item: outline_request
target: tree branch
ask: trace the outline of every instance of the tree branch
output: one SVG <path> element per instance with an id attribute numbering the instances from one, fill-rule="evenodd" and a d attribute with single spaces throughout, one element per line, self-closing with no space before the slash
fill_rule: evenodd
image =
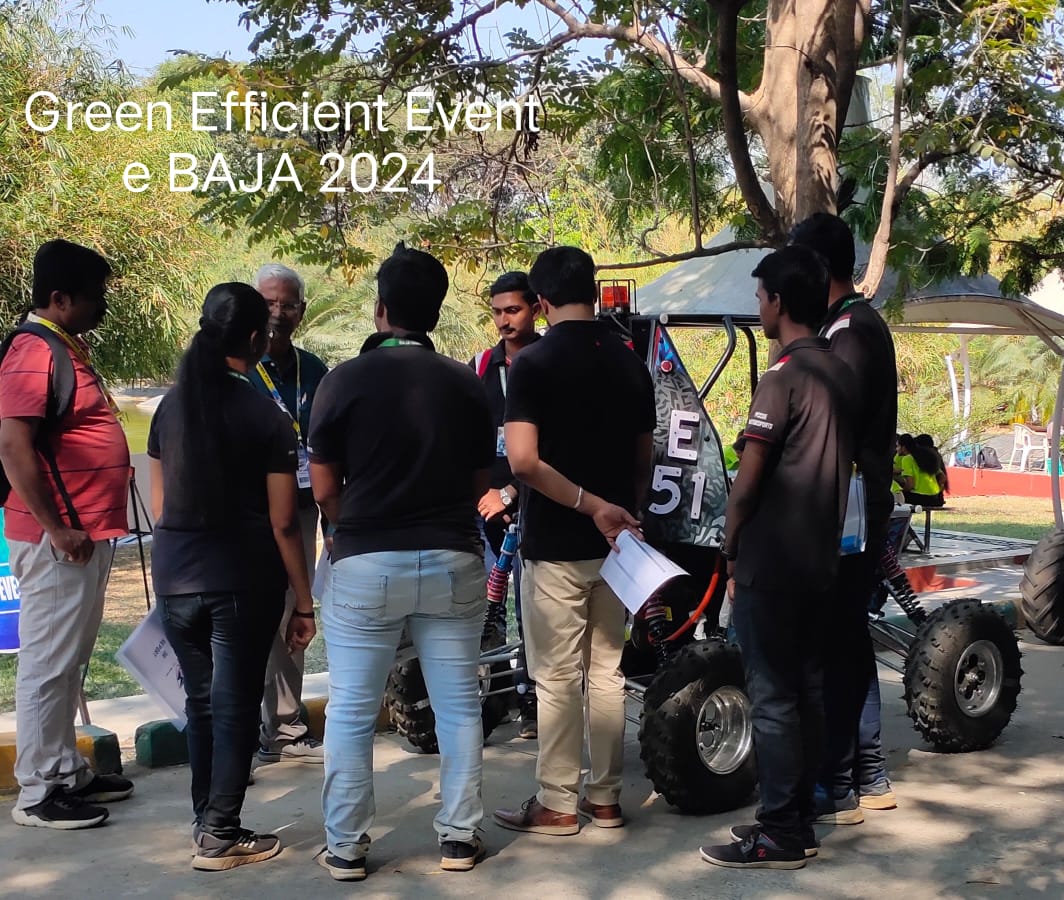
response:
<path id="1" fill-rule="evenodd" d="M 886 258 L 890 243 L 890 234 L 896 212 L 900 205 L 896 200 L 900 156 L 905 70 L 905 49 L 910 23 L 910 9 L 909 0 L 901 0 L 901 17 L 895 65 L 895 78 L 893 111 L 888 166 L 879 223 L 872 242 L 869 261 L 861 287 L 862 292 L 870 296 L 875 294 L 886 268 Z"/>
<path id="2" fill-rule="evenodd" d="M 559 18 L 574 37 L 612 40 L 636 45 L 656 56 L 669 66 L 674 66 L 678 75 L 699 89 L 711 99 L 718 102 L 721 98 L 721 89 L 719 81 L 707 74 L 685 57 L 674 54 L 669 45 L 653 35 L 645 26 L 637 22 L 631 26 L 611 25 L 580 20 L 562 7 L 556 0 L 534 0 L 539 4 Z M 744 110 L 750 107 L 749 95 L 740 94 L 740 102 Z"/>
<path id="3" fill-rule="evenodd" d="M 631 269 L 651 267 L 657 265 L 720 255 L 738 250 L 751 249 L 765 249 L 774 246 L 768 240 L 738 240 L 725 244 L 677 254 L 663 255 L 652 259 L 626 263 L 616 263 L 600 265 L 596 267 L 598 271 Z"/>
<path id="4" fill-rule="evenodd" d="M 782 239 L 782 226 L 778 215 L 764 192 L 752 163 L 738 82 L 737 39 L 738 13 L 745 0 L 729 0 L 720 6 L 717 49 L 719 74 L 719 96 L 725 140 L 735 171 L 737 184 L 748 208 L 767 239 L 778 241 Z"/>

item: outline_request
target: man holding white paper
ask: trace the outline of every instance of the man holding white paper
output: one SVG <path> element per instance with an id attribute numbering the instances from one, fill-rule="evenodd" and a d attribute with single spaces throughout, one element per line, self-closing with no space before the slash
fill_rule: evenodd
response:
<path id="1" fill-rule="evenodd" d="M 729 868 L 801 868 L 817 849 L 813 831 L 815 779 L 824 743 L 823 680 L 823 620 L 839 563 L 839 548 L 853 456 L 854 381 L 852 372 L 814 331 L 827 310 L 828 275 L 814 251 L 792 245 L 769 255 L 755 268 L 759 313 L 766 336 L 782 343 L 780 357 L 762 376 L 751 403 L 743 459 L 728 501 L 723 554 L 728 561 L 728 584 L 751 704 L 760 793 L 758 824 L 735 826 L 730 833 L 735 843 L 701 848 L 702 859 Z"/>
<path id="2" fill-rule="evenodd" d="M 510 830 L 569 836 L 579 832 L 578 812 L 600 827 L 617 827 L 624 824 L 619 804 L 624 723 L 623 678 L 618 670 L 624 642 L 625 609 L 599 572 L 611 546 L 622 531 L 640 527 L 636 516 L 649 483 L 655 410 L 651 377 L 639 359 L 594 312 L 596 289 L 593 258 L 576 247 L 554 247 L 539 255 L 528 276 L 551 328 L 544 338 L 523 350 L 511 367 L 506 407 L 505 439 L 512 472 L 522 483 L 522 534 L 524 623 L 529 663 L 538 688 L 540 749 L 535 773 L 541 789 L 517 810 L 496 810 L 495 822 Z M 591 771 L 582 800 L 580 790 L 586 684 Z"/>

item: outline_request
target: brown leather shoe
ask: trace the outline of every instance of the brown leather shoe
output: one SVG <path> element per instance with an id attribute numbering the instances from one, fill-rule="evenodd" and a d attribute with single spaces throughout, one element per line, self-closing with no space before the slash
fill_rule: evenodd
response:
<path id="1" fill-rule="evenodd" d="M 584 798 L 578 802 L 578 814 L 590 819 L 596 826 L 603 828 L 613 828 L 622 827 L 624 823 L 621 807 L 617 804 L 595 804 Z"/>
<path id="2" fill-rule="evenodd" d="M 519 810 L 511 810 L 499 809 L 494 812 L 494 821 L 504 828 L 516 831 L 552 835 L 573 835 L 579 833 L 580 827 L 577 815 L 560 813 L 549 809 L 541 805 L 535 796 L 523 803 Z"/>

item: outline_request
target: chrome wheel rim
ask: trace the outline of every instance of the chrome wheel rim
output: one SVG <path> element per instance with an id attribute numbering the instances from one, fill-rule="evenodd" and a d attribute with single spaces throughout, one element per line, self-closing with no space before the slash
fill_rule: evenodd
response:
<path id="1" fill-rule="evenodd" d="M 954 683 L 956 700 L 961 710 L 970 717 L 977 718 L 985 715 L 991 711 L 1000 696 L 1004 672 L 1003 659 L 999 649 L 992 641 L 980 640 L 968 645 L 960 656 L 956 667 Z"/>
<path id="2" fill-rule="evenodd" d="M 696 719 L 695 735 L 697 751 L 704 766 L 715 774 L 725 775 L 736 771 L 745 761 L 751 752 L 753 741 L 749 701 L 744 692 L 734 686 L 724 686 L 711 693 L 702 706 Z"/>

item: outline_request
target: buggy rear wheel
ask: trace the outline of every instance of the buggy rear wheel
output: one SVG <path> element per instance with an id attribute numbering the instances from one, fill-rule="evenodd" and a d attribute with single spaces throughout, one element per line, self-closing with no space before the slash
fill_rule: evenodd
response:
<path id="1" fill-rule="evenodd" d="M 918 630 L 906 661 L 904 678 L 905 698 L 910 717 L 925 740 L 944 752 L 963 752 L 982 749 L 990 745 L 1007 726 L 1016 707 L 1022 673 L 1017 639 L 1004 618 L 991 608 L 974 599 L 959 599 L 934 610 Z"/>
<path id="2" fill-rule="evenodd" d="M 1064 530 L 1055 530 L 1041 539 L 1035 547 L 1024 567 L 1024 573 L 1021 583 L 1021 598 L 1020 607 L 1028 627 L 1044 642 L 1053 645 L 1064 645 Z"/>
<path id="3" fill-rule="evenodd" d="M 756 783 L 756 768 L 753 750 L 752 722 L 739 650 L 716 639 L 688 644 L 656 676 L 646 690 L 640 724 L 641 757 L 654 788 L 669 804 L 689 813 L 720 812 L 736 808 L 748 798 Z"/>
<path id="4" fill-rule="evenodd" d="M 396 663 L 389 675 L 386 688 L 385 699 L 397 731 L 416 749 L 424 753 L 437 753 L 439 750 L 435 726 L 435 716 L 431 706 L 419 660 L 416 656 Z M 513 686 L 512 670 L 505 661 L 478 665 L 481 702 L 483 735 L 485 740 L 509 715 L 509 691 Z M 501 645 L 501 640 L 486 639 L 482 651 L 492 650 Z M 502 693 L 490 693 L 493 691 L 507 691 Z"/>

